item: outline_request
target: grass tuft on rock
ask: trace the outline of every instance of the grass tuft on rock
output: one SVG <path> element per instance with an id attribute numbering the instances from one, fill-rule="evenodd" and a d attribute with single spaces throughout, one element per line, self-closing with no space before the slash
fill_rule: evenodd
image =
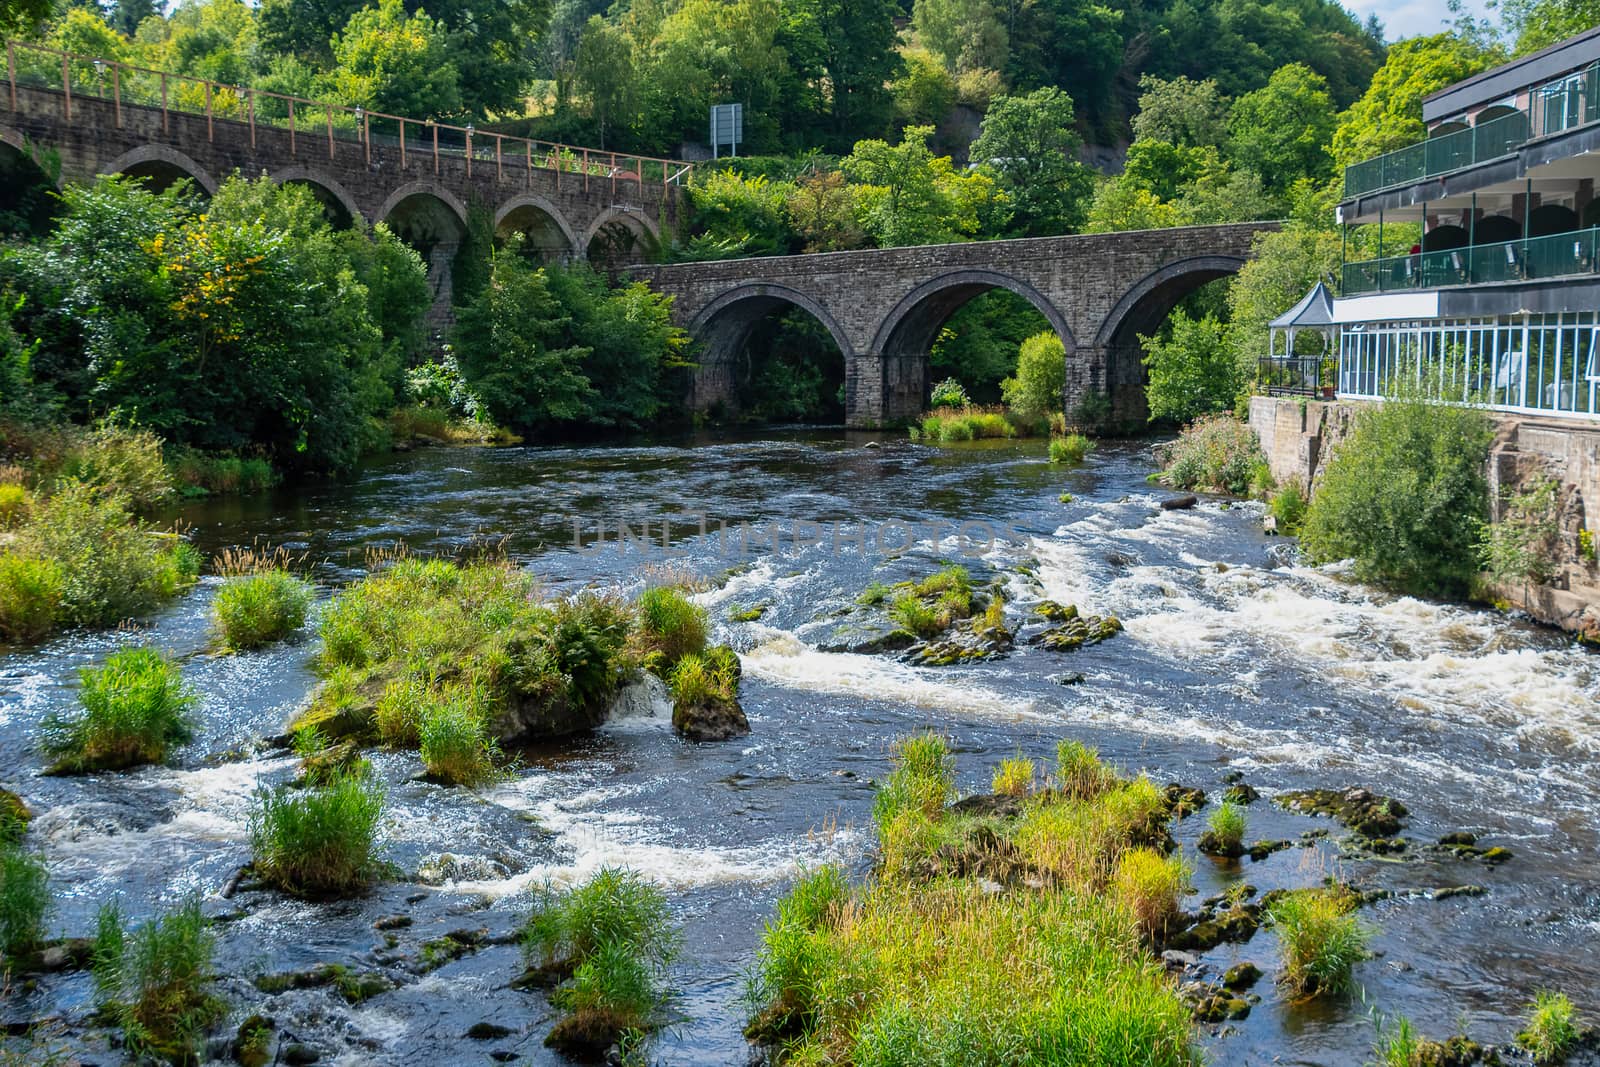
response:
<path id="1" fill-rule="evenodd" d="M 213 601 L 214 620 L 224 647 L 233 651 L 256 649 L 284 639 L 304 624 L 313 598 L 313 589 L 310 583 L 283 570 L 270 570 L 228 578 Z"/>
<path id="2" fill-rule="evenodd" d="M 635 871 L 606 866 L 583 883 L 561 892 L 548 887 L 541 893 L 522 931 L 522 946 L 532 968 L 563 982 L 552 994 L 552 1003 L 569 1013 L 550 1034 L 547 1044 L 572 1052 L 602 1052 L 628 1032 L 646 1031 L 657 1025 L 669 997 L 664 982 L 666 968 L 677 955 L 681 938 L 671 921 L 664 892 Z"/>
<path id="3" fill-rule="evenodd" d="M 638 634 L 648 653 L 654 653 L 662 670 L 669 670 L 685 656 L 705 651 L 708 632 L 708 619 L 705 610 L 692 602 L 681 589 L 663 586 L 649 588 L 640 593 L 634 604 L 638 619 Z"/>
<path id="4" fill-rule="evenodd" d="M 227 1005 L 209 991 L 214 973 L 215 939 L 195 897 L 129 932 L 118 904 L 104 905 L 99 913 L 93 955 L 93 974 L 97 1007 L 121 1027 L 125 1048 L 136 1061 L 148 1057 L 175 1063 L 197 1062 L 205 1029 L 225 1014 Z"/>
<path id="5" fill-rule="evenodd" d="M 1056 756 L 1055 787 L 1067 796 L 1076 799 L 1091 799 L 1101 795 L 1116 784 L 1116 774 L 1099 761 L 1097 750 L 1069 738 L 1058 743 Z"/>
<path id="6" fill-rule="evenodd" d="M 128 648 L 112 654 L 100 667 L 80 669 L 79 713 L 69 716 L 50 715 L 42 722 L 44 751 L 52 758 L 49 774 L 69 774 L 118 769 L 164 761 L 172 747 L 192 738 L 194 724 L 192 710 L 198 696 L 183 681 L 179 667 L 151 648 Z"/>
<path id="7" fill-rule="evenodd" d="M 1094 443 L 1083 434 L 1073 433 L 1051 439 L 1048 450 L 1050 462 L 1057 464 L 1081 464 L 1094 449 Z"/>
<path id="8" fill-rule="evenodd" d="M 427 704 L 422 713 L 418 729 L 421 755 L 429 777 L 442 782 L 475 788 L 499 777 L 496 761 L 500 755 L 499 747 L 488 733 L 481 701 L 476 693 L 454 690 Z"/>
<path id="9" fill-rule="evenodd" d="M 1574 1017 L 1574 1006 L 1566 994 L 1549 991 L 1542 991 L 1536 994 L 1528 1024 L 1516 1036 L 1517 1044 L 1528 1052 L 1536 1064 L 1545 1065 L 1562 1063 L 1577 1044 L 1579 1033 Z"/>
<path id="10" fill-rule="evenodd" d="M 1035 778 L 1035 763 L 1030 759 L 1018 757 L 1004 760 L 996 769 L 991 780 L 991 790 L 995 795 L 1019 798 L 1029 795 L 1033 789 Z"/>
<path id="11" fill-rule="evenodd" d="M 1245 852 L 1243 841 L 1247 828 L 1247 816 L 1243 807 L 1225 799 L 1220 806 L 1212 812 L 1208 822 L 1208 830 L 1202 835 L 1198 845 L 1200 851 L 1213 855 L 1236 858 Z"/>
<path id="12" fill-rule="evenodd" d="M 1297 890 L 1286 894 L 1272 903 L 1267 912 L 1277 930 L 1282 956 L 1281 981 L 1293 996 L 1303 999 L 1341 993 L 1351 989 L 1353 966 L 1366 957 L 1371 931 L 1354 913 L 1357 901 L 1342 888 Z"/>
<path id="13" fill-rule="evenodd" d="M 385 801 L 383 786 L 368 776 L 349 773 L 324 786 L 294 791 L 283 787 L 259 790 L 250 818 L 250 833 L 256 872 L 269 883 L 294 895 L 318 899 L 346 896 L 365 890 L 380 872 L 378 832 Z"/>
<path id="14" fill-rule="evenodd" d="M 1114 875 L 1114 885 L 1117 896 L 1126 903 L 1134 915 L 1142 933 L 1153 941 L 1158 941 L 1179 914 L 1179 901 L 1189 886 L 1189 871 L 1179 855 L 1165 856 L 1149 848 L 1136 848 L 1121 854 Z"/>

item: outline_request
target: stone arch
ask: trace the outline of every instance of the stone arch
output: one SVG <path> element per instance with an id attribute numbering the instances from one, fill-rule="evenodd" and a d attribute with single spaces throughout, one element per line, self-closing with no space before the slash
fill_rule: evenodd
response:
<path id="1" fill-rule="evenodd" d="M 1139 335 L 1152 335 L 1165 321 L 1179 301 L 1207 283 L 1238 273 L 1246 259 L 1233 255 L 1204 255 L 1174 261 L 1145 276 L 1125 292 L 1102 323 L 1094 342 L 1103 354 L 1103 373 L 1088 383 L 1089 390 L 1109 394 L 1117 420 L 1142 423 L 1149 417 L 1145 394 L 1146 370 Z"/>
<path id="2" fill-rule="evenodd" d="M 450 321 L 453 300 L 453 262 L 468 231 L 468 213 L 461 201 L 445 189 L 432 182 L 413 182 L 396 189 L 384 202 L 375 220 L 386 222 L 394 234 L 417 251 L 427 265 L 432 304 L 428 317 L 430 325 L 438 331 Z"/>
<path id="3" fill-rule="evenodd" d="M 580 244 L 568 220 L 555 204 L 542 196 L 525 192 L 509 199 L 497 211 L 494 218 L 494 226 L 497 236 L 509 226 L 530 236 L 532 245 L 542 258 L 552 258 L 563 262 L 584 255 L 587 246 Z M 529 229 L 517 224 L 520 219 L 527 219 L 535 223 L 535 228 Z"/>
<path id="4" fill-rule="evenodd" d="M 592 263 L 612 269 L 647 258 L 660 247 L 661 235 L 658 224 L 639 208 L 613 205 L 601 212 L 585 231 L 579 249 Z"/>
<path id="5" fill-rule="evenodd" d="M 292 166 L 269 174 L 277 184 L 298 183 L 311 187 L 335 228 L 344 229 L 363 220 L 364 216 L 354 198 L 337 180 L 315 169 L 303 166 Z"/>
<path id="6" fill-rule="evenodd" d="M 0 124 L 0 142 L 11 146 L 20 152 L 28 152 L 26 140 L 20 132 Z"/>
<path id="7" fill-rule="evenodd" d="M 1073 332 L 1062 312 L 1035 287 L 1010 275 L 983 269 L 968 269 L 946 273 L 921 284 L 899 302 L 879 326 L 869 351 L 881 358 L 882 421 L 900 422 L 919 416 L 927 400 L 929 354 L 938 332 L 954 312 L 981 293 L 1002 288 L 1028 301 L 1043 316 L 1062 341 L 1069 362 L 1078 348 Z"/>
<path id="8" fill-rule="evenodd" d="M 691 317 L 686 329 L 700 345 L 700 354 L 692 382 L 691 403 L 694 410 L 703 412 L 718 407 L 733 409 L 737 407 L 739 361 L 759 323 L 776 312 L 797 307 L 810 315 L 829 333 L 844 359 L 845 411 L 853 411 L 854 376 L 849 371 L 856 361 L 851 340 L 828 309 L 807 294 L 784 285 L 758 282 L 740 285 L 717 296 Z"/>
<path id="9" fill-rule="evenodd" d="M 59 165 L 54 168 L 55 174 L 40 163 L 38 147 L 19 131 L 0 125 L 0 213 L 6 217 L 7 231 L 13 233 L 43 234 L 51 225 L 64 206 L 55 194 L 61 185 Z"/>
<path id="10" fill-rule="evenodd" d="M 168 185 L 179 176 L 189 178 L 208 196 L 215 195 L 217 183 L 202 166 L 185 154 L 162 144 L 148 144 L 130 150 L 98 169 L 98 174 L 123 174 L 157 179 L 166 178 Z"/>

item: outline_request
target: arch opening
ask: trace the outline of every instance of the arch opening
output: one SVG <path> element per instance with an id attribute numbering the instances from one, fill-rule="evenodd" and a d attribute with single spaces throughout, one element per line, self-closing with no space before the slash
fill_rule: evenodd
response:
<path id="1" fill-rule="evenodd" d="M 604 213 L 591 228 L 584 244 L 584 253 L 590 264 L 603 271 L 616 273 L 629 264 L 651 261 L 657 258 L 660 248 L 659 237 L 653 225 L 638 212 L 613 208 Z"/>
<path id="2" fill-rule="evenodd" d="M 797 293 L 770 286 L 758 286 L 726 296 L 707 307 L 690 327 L 700 349 L 691 389 L 693 410 L 739 421 L 844 424 L 849 407 L 847 342 L 828 312 Z"/>
<path id="3" fill-rule="evenodd" d="M 1176 262 L 1146 277 L 1127 292 L 1108 317 L 1098 339 L 1104 352 L 1103 379 L 1090 387 L 1110 402 L 1092 401 L 1105 407 L 1104 421 L 1129 426 L 1147 424 L 1152 410 L 1150 399 L 1149 346 L 1141 337 L 1170 341 L 1175 331 L 1210 317 L 1225 323 L 1228 317 L 1227 286 L 1245 261 L 1232 256 L 1212 256 Z M 1212 348 L 1184 353 L 1198 361 L 1233 357 Z M 1231 406 L 1233 397 L 1222 398 Z M 1202 367 L 1193 368 L 1202 377 Z"/>
<path id="4" fill-rule="evenodd" d="M 60 212 L 60 202 L 55 195 L 56 185 L 33 153 L 7 139 L 0 140 L 0 236 L 38 237 L 47 232 Z"/>
<path id="5" fill-rule="evenodd" d="M 1068 363 L 1077 345 L 1063 316 L 1041 293 L 1011 277 L 987 271 L 965 271 L 935 279 L 912 291 L 888 317 L 873 348 L 882 358 L 883 423 L 903 423 L 919 417 L 928 406 L 935 372 L 961 380 L 960 374 L 946 375 L 944 371 L 987 364 L 987 370 L 963 386 L 981 391 L 973 400 L 999 399 L 997 372 L 1004 378 L 1015 371 L 1018 350 L 1010 345 L 1013 334 L 1022 333 L 1014 345 L 1039 332 L 1053 332 L 1060 340 Z M 993 330 L 988 341 L 974 336 L 981 327 Z"/>
<path id="6" fill-rule="evenodd" d="M 323 183 L 313 178 L 298 176 L 281 179 L 281 184 L 292 184 L 304 187 L 309 190 L 322 209 L 323 214 L 329 225 L 336 230 L 350 230 L 355 224 L 357 217 L 352 209 L 340 195 Z"/>
<path id="7" fill-rule="evenodd" d="M 163 192 L 182 182 L 189 182 L 192 194 L 209 200 L 210 191 L 197 173 L 192 173 L 182 166 L 169 160 L 152 159 L 128 165 L 117 172 L 141 181 L 154 192 Z"/>
<path id="8" fill-rule="evenodd" d="M 466 223 L 456 208 L 432 192 L 417 190 L 398 195 L 387 206 L 381 217 L 394 234 L 417 252 L 427 266 L 429 287 L 433 302 L 430 317 L 436 325 L 448 316 L 453 297 L 453 262 L 466 235 Z"/>
<path id="9" fill-rule="evenodd" d="M 554 207 L 543 201 L 532 197 L 520 197 L 500 209 L 495 220 L 495 243 L 502 245 L 513 236 L 520 234 L 523 238 L 522 250 L 524 255 L 542 264 L 564 265 L 576 257 L 575 242 L 570 229 Z"/>

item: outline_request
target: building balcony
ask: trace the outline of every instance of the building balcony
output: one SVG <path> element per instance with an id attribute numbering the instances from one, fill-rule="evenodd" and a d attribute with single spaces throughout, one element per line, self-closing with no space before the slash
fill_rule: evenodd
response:
<path id="1" fill-rule="evenodd" d="M 1340 295 L 1347 296 L 1481 284 L 1503 284 L 1596 274 L 1600 244 L 1600 227 L 1536 237 L 1432 251 L 1343 264 Z"/>
<path id="2" fill-rule="evenodd" d="M 1525 109 L 1489 108 L 1472 127 L 1458 122 L 1441 124 L 1427 140 L 1345 168 L 1344 196 L 1347 201 L 1462 171 L 1512 154 L 1526 144 L 1600 120 L 1600 62 L 1530 90 Z"/>

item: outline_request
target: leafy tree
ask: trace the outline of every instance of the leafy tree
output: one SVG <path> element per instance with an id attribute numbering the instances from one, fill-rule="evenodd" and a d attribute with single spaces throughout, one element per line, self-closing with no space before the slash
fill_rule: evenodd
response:
<path id="1" fill-rule="evenodd" d="M 122 36 L 130 38 L 135 37 L 141 23 L 146 19 L 158 14 L 157 7 L 153 0 L 115 0 L 109 7 L 108 21 Z"/>
<path id="2" fill-rule="evenodd" d="M 1335 113 L 1325 79 L 1305 65 L 1296 63 L 1277 69 L 1264 87 L 1236 99 L 1228 117 L 1228 149 L 1234 163 L 1257 173 L 1269 191 L 1281 194 L 1301 178 L 1325 179 L 1332 165 L 1327 150 L 1335 125 Z"/>
<path id="3" fill-rule="evenodd" d="M 893 82 L 891 88 L 894 97 L 896 119 L 901 125 L 936 124 L 944 119 L 957 100 L 957 82 L 940 59 L 924 49 L 910 49 L 902 52 L 905 64 L 904 74 Z"/>
<path id="4" fill-rule="evenodd" d="M 1059 336 L 1052 331 L 1044 331 L 1025 340 L 1020 347 L 1015 376 L 1002 382 L 1002 393 L 1005 404 L 1022 418 L 1039 418 L 1061 409 L 1064 402 L 1065 370 L 1065 347 Z"/>
<path id="5" fill-rule="evenodd" d="M 351 104 L 402 117 L 445 117 L 461 110 L 460 74 L 450 60 L 444 27 L 420 9 L 413 15 L 408 15 L 401 0 L 379 0 L 378 6 L 359 9 L 332 42 L 336 70 L 332 77 L 339 98 Z"/>
<path id="6" fill-rule="evenodd" d="M 1255 377 L 1257 359 L 1263 352 L 1269 336 L 1268 323 L 1294 305 L 1318 281 L 1331 283 L 1341 260 L 1341 244 L 1339 234 L 1327 227 L 1315 228 L 1293 221 L 1280 231 L 1260 233 L 1253 239 L 1251 257 L 1240 270 L 1229 289 L 1228 314 L 1238 373 L 1245 381 Z"/>
<path id="7" fill-rule="evenodd" d="M 897 0 L 790 0 L 785 9 L 788 19 L 782 43 L 802 80 L 810 85 L 814 100 L 825 110 L 825 128 L 832 144 L 847 144 L 861 132 L 883 129 L 894 104 L 887 86 L 899 75 L 902 60 L 894 48 L 897 36 L 894 20 L 904 13 Z"/>
<path id="8" fill-rule="evenodd" d="M 1207 147 L 1187 147 L 1160 140 L 1139 140 L 1130 145 L 1120 180 L 1149 191 L 1157 198 L 1163 200 L 1175 200 L 1184 189 L 1221 164 L 1220 153 L 1215 149 Z"/>
<path id="9" fill-rule="evenodd" d="M 1120 179 L 1105 180 L 1098 188 L 1089 210 L 1085 232 L 1096 233 L 1165 228 L 1178 225 L 1180 216 L 1176 206 L 1162 201 L 1148 189 L 1136 183 Z"/>
<path id="10" fill-rule="evenodd" d="M 607 147 L 608 137 L 618 127 L 626 129 L 637 119 L 638 109 L 633 41 L 625 32 L 596 15 L 588 23 L 574 59 L 574 79 L 576 87 L 587 96 L 600 147 Z"/>
<path id="11" fill-rule="evenodd" d="M 641 72 L 648 117 L 646 136 L 661 144 L 703 135 L 710 105 L 735 101 L 744 104 L 745 145 L 740 152 L 769 150 L 779 144 L 779 124 L 789 104 L 785 97 L 791 87 L 791 74 L 786 55 L 778 42 L 781 21 L 779 0 L 690 0 L 662 20 L 652 40 L 644 44 L 650 55 Z"/>
<path id="12" fill-rule="evenodd" d="M 1196 319 L 1178 310 L 1170 316 L 1166 329 L 1156 336 L 1141 336 L 1149 379 L 1147 394 L 1150 419 L 1188 423 L 1200 416 L 1232 409 L 1245 381 L 1234 354 L 1226 324 L 1209 315 Z"/>
<path id="13" fill-rule="evenodd" d="M 1505 0 L 1500 4 L 1504 22 L 1514 42 L 1514 53 L 1519 56 L 1538 50 L 1580 33 L 1600 23 L 1600 4 L 1593 0 Z"/>
<path id="14" fill-rule="evenodd" d="M 1182 75 L 1166 80 L 1146 73 L 1140 80 L 1139 110 L 1131 122 L 1135 141 L 1157 141 L 1180 147 L 1222 147 L 1227 137 L 1228 105 L 1214 81 L 1209 79 L 1196 81 Z"/>
<path id="15" fill-rule="evenodd" d="M 957 174 L 949 157 L 934 157 L 927 144 L 932 127 L 907 127 L 898 146 L 876 139 L 858 142 L 851 155 L 841 163 L 845 173 L 859 182 L 851 190 L 856 203 L 856 216 L 863 230 L 881 247 L 952 242 L 975 235 L 988 219 L 992 224 L 1007 205 L 990 178 L 980 173 Z"/>
<path id="16" fill-rule="evenodd" d="M 1447 33 L 1401 41 L 1392 46 L 1382 67 L 1375 73 L 1366 92 L 1339 117 L 1331 142 L 1333 159 L 1343 167 L 1422 140 L 1427 132 L 1421 116 L 1421 102 L 1426 96 L 1499 63 L 1503 56 Z"/>
<path id="17" fill-rule="evenodd" d="M 994 102 L 983 121 L 980 135 L 971 147 L 971 159 L 987 164 L 999 177 L 1013 212 L 1012 232 L 1019 236 L 1046 236 L 1072 232 L 1082 226 L 1093 184 L 1090 172 L 1075 160 L 1081 142 L 1073 130 L 1074 114 L 1071 98 L 1054 88 L 1042 88 L 1024 96 L 1005 97 Z"/>
<path id="18" fill-rule="evenodd" d="M 55 4 L 50 0 L 0 0 L 0 37 L 31 37 L 55 13 Z"/>
<path id="19" fill-rule="evenodd" d="M 855 219 L 852 197 L 844 175 L 838 171 L 818 171 L 800 180 L 786 198 L 786 208 L 792 228 L 802 241 L 806 252 L 827 252 L 858 248 L 865 238 Z"/>
<path id="20" fill-rule="evenodd" d="M 726 254 L 729 249 L 743 255 L 769 255 L 789 252 L 793 239 L 786 208 L 786 190 L 760 175 L 747 179 L 731 169 L 704 170 L 688 191 L 694 211 L 693 227 L 698 233 L 690 250 L 692 255 L 695 244 L 709 244 Z"/>
<path id="21" fill-rule="evenodd" d="M 919 40 L 932 52 L 941 58 L 948 70 L 1003 69 L 1009 54 L 1008 31 L 994 0 L 915 0 L 913 21 Z"/>

